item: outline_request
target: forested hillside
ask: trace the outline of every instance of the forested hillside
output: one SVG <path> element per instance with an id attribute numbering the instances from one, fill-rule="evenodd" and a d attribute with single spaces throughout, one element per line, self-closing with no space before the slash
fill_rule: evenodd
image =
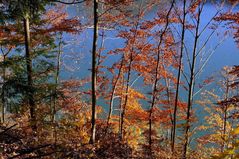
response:
<path id="1" fill-rule="evenodd" d="M 239 158 L 239 42 L 239 0 L 233 0 L 58 0 L 1 0 L 0 6 L 0 159 L 9 159 L 132 159 L 234 159 Z"/>

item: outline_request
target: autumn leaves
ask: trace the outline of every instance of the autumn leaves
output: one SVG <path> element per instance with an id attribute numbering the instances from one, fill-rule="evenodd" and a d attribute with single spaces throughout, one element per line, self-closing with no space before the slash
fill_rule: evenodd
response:
<path id="1" fill-rule="evenodd" d="M 10 157 L 19 156 L 36 158 L 44 154 L 54 158 L 157 158 L 208 158 L 212 156 L 228 156 L 238 148 L 237 142 L 232 139 L 238 134 L 235 123 L 238 114 L 235 106 L 238 102 L 234 87 L 238 86 L 238 80 L 226 78 L 226 83 L 220 86 L 224 92 L 218 96 L 209 91 L 204 91 L 208 85 L 216 81 L 212 76 L 202 81 L 198 78 L 203 71 L 212 54 L 207 47 L 222 21 L 229 21 L 230 28 L 236 30 L 234 36 L 237 41 L 238 14 L 229 12 L 223 15 L 221 8 L 211 7 L 213 14 L 206 18 L 209 2 L 200 0 L 189 0 L 157 2 L 159 0 L 141 1 L 90 1 L 79 1 L 50 3 L 50 1 L 27 1 L 23 0 L 18 6 L 16 1 L 7 2 L 3 3 L 9 10 L 1 10 L 5 18 L 0 27 L 1 45 L 3 60 L 1 64 L 3 83 L 1 91 L 2 113 L 2 124 L 8 128 L 7 123 L 20 125 L 15 131 L 24 136 L 22 140 L 24 144 L 15 146 L 11 144 L 3 145 L 12 151 L 4 156 Z M 62 48 L 67 42 L 64 36 L 72 34 L 80 34 L 89 31 L 93 35 L 88 39 L 76 39 L 91 44 L 89 50 L 91 55 L 89 74 L 83 77 L 77 74 L 77 79 L 61 80 L 62 62 L 62 54 L 66 54 L 67 50 Z M 80 12 L 87 12 L 88 17 L 83 20 L 81 16 L 69 18 L 64 5 L 83 8 Z M 236 66 L 224 76 L 238 75 L 238 67 Z M 24 154 L 18 153 L 28 145 L 28 153 Z M 205 109 L 202 114 L 196 114 L 199 107 Z M 118 39 L 114 41 L 105 41 L 108 36 Z M 207 148 L 208 143 L 214 143 L 216 147 Z M 19 16 L 14 16 L 13 10 L 18 10 Z M 58 4 L 62 5 L 52 8 L 49 4 Z M 43 144 L 51 147 L 41 150 Z M 197 131 L 206 131 L 206 134 L 198 134 Z M 196 101 L 200 97 L 204 97 L 202 101 Z M 10 69 L 10 75 L 7 75 L 6 71 Z M 105 61 L 115 59 L 109 63 Z M 231 97 L 231 90 L 235 96 Z M 216 151 L 219 144 L 220 151 Z M 230 105 L 224 104 L 231 101 Z M 216 49 L 218 44 L 211 50 Z M 9 112 L 5 113 L 8 107 Z"/>

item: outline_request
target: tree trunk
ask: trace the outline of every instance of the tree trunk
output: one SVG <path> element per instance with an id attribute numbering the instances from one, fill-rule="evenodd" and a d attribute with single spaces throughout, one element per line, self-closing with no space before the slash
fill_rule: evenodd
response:
<path id="1" fill-rule="evenodd" d="M 56 113 L 57 97 L 57 89 L 59 82 L 59 78 L 61 62 L 62 46 L 62 33 L 60 33 L 60 37 L 59 41 L 60 39 L 58 46 L 57 63 L 55 75 L 55 87 L 53 91 L 54 91 L 53 94 L 53 105 L 52 110 L 51 114 L 52 112 L 52 117 L 51 121 L 53 125 L 53 133 L 54 145 L 56 149 L 57 141 L 57 130 L 56 123 L 57 125 L 56 118 Z"/>
<path id="2" fill-rule="evenodd" d="M 91 128 L 91 134 L 90 143 L 93 144 L 95 143 L 96 124 L 96 63 L 97 65 L 96 56 L 97 43 L 98 35 L 98 0 L 94 0 L 94 29 L 93 38 L 92 55 L 92 83 L 91 87 L 92 91 L 92 111 Z"/>
<path id="3" fill-rule="evenodd" d="M 119 104 L 119 128 L 118 132 L 120 139 L 121 137 L 121 122 L 122 124 L 121 120 L 122 120 L 121 116 L 123 108 L 124 101 L 123 100 L 123 92 L 119 92 L 121 93 L 120 96 L 121 96 Z M 122 68 L 122 88 L 124 88 L 125 81 L 124 76 L 124 71 Z"/>
<path id="4" fill-rule="evenodd" d="M 152 97 L 151 104 L 149 112 L 149 141 L 148 139 L 149 145 L 149 152 L 151 156 L 152 154 L 152 121 L 153 109 L 155 105 L 156 97 L 157 88 L 159 72 L 160 57 L 160 52 L 161 54 L 160 48 L 163 41 L 163 37 L 165 34 L 167 30 L 169 23 L 169 17 L 174 5 L 174 3 L 175 1 L 173 0 L 170 7 L 169 11 L 167 13 L 166 19 L 166 23 L 165 28 L 164 28 L 162 33 L 161 33 L 158 45 L 158 49 L 156 62 L 157 62 L 155 70 L 155 78 L 153 86 Z"/>
<path id="5" fill-rule="evenodd" d="M 186 119 L 185 134 L 184 133 L 185 137 L 183 148 L 183 154 L 182 158 L 185 159 L 187 158 L 187 154 L 188 144 L 189 135 L 190 125 L 191 111 L 193 100 L 193 92 L 195 81 L 195 70 L 196 58 L 197 48 L 199 37 L 199 32 L 200 20 L 203 7 L 203 3 L 201 8 L 199 4 L 199 6 L 198 7 L 198 15 L 196 25 L 196 32 L 194 44 L 193 51 L 192 62 L 190 72 L 189 90 L 188 93 L 187 111 Z"/>
<path id="6" fill-rule="evenodd" d="M 24 20 L 24 27 L 25 49 L 25 54 L 27 70 L 27 78 L 28 92 L 28 102 L 30 109 L 30 115 L 32 127 L 35 131 L 36 127 L 36 122 L 35 105 L 34 96 L 33 79 L 32 61 L 31 55 L 31 51 L 30 34 L 30 30 L 29 19 L 28 14 L 26 17 L 25 15 L 23 22 Z"/>
<path id="7" fill-rule="evenodd" d="M 5 86 L 6 72 L 6 68 L 7 67 L 3 66 L 3 77 L 2 75 L 3 80 L 2 91 L 1 95 L 2 99 L 2 123 L 6 122 L 5 121 L 5 106 L 6 108 L 5 104 L 6 106 L 5 93 Z M 5 63 L 6 57 L 6 55 L 3 55 L 3 60 Z"/>
<path id="8" fill-rule="evenodd" d="M 166 89 L 167 99 L 167 103 L 169 107 L 172 103 L 171 102 L 170 87 L 170 82 L 167 77 L 164 78 L 165 82 Z M 174 126 L 171 126 L 170 131 L 171 131 L 170 135 L 169 139 L 170 137 L 170 141 L 172 141 L 172 137 L 173 127 Z M 170 120 L 172 125 L 173 125 L 173 116 L 171 112 L 170 113 Z M 165 68 L 164 65 L 163 67 Z M 168 135 L 167 136 L 168 138 Z"/>
<path id="9" fill-rule="evenodd" d="M 112 114 L 113 108 L 113 103 L 115 92 L 117 85 L 118 81 L 120 78 L 121 72 L 123 65 L 124 60 L 124 56 L 123 54 L 121 61 L 119 70 L 118 74 L 116 78 L 116 80 L 113 86 L 111 95 L 110 100 L 109 108 L 109 112 L 107 120 L 107 125 L 106 132 L 107 130 L 108 129 Z"/>
<path id="10" fill-rule="evenodd" d="M 129 86 L 130 79 L 131 75 L 131 70 L 133 59 L 133 48 L 132 51 L 130 53 L 130 57 L 128 72 L 126 82 L 126 90 L 125 95 L 126 93 L 125 100 L 123 106 L 121 115 L 120 134 L 121 139 L 123 139 L 124 131 L 123 133 L 124 123 L 124 117 L 126 110 L 128 98 Z"/>
<path id="11" fill-rule="evenodd" d="M 180 52 L 179 63 L 177 79 L 176 89 L 175 102 L 173 114 L 173 120 L 172 137 L 172 153 L 174 153 L 175 142 L 176 132 L 176 126 L 177 120 L 176 122 L 177 114 L 178 103 L 179 91 L 179 87 L 181 75 L 182 61 L 183 53 L 184 49 L 184 45 L 185 29 L 186 12 L 186 0 L 184 0 L 183 11 L 183 16 L 182 27 L 181 44 L 181 48 Z"/>
<path id="12" fill-rule="evenodd" d="M 227 123 L 227 119 L 228 105 L 224 105 L 226 106 L 223 108 L 224 113 L 223 118 L 223 136 L 222 134 L 223 143 L 221 148 L 221 152 L 223 152 L 226 147 L 226 136 L 225 138 L 226 133 Z M 229 80 L 227 77 L 226 86 L 226 101 L 228 100 L 229 90 Z"/>
<path id="13" fill-rule="evenodd" d="M 57 97 L 57 85 L 59 84 L 59 80 L 60 68 L 61 62 L 62 46 L 62 33 L 59 35 L 61 36 L 59 40 L 60 40 L 58 46 L 59 50 L 58 48 L 57 61 L 56 71 L 55 78 L 55 86 L 53 96 L 53 101 L 52 116 L 52 122 L 56 121 L 55 120 L 56 107 Z"/>
<path id="14" fill-rule="evenodd" d="M 123 135 L 124 131 L 123 133 L 124 125 L 124 116 L 126 111 L 128 99 L 128 95 L 130 86 L 129 87 L 132 70 L 132 66 L 133 58 L 134 46 L 132 46 L 130 52 L 130 56 L 127 75 L 126 84 L 125 98 L 124 103 L 122 109 L 121 117 L 120 132 L 120 138 L 123 139 Z M 135 26 L 135 30 L 139 29 L 138 28 L 140 17 L 140 15 L 139 15 Z M 133 37 L 135 41 L 137 35 L 136 30 Z M 140 13 L 140 10 L 139 11 Z"/>

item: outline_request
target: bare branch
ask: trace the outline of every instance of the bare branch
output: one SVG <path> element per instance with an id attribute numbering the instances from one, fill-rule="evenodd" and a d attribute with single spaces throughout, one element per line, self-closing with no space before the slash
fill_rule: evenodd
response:
<path id="1" fill-rule="evenodd" d="M 75 4 L 79 4 L 84 2 L 87 0 L 76 1 L 78 0 L 74 0 L 71 2 L 67 2 L 58 0 L 54 0 L 51 2 L 56 2 L 68 5 Z"/>

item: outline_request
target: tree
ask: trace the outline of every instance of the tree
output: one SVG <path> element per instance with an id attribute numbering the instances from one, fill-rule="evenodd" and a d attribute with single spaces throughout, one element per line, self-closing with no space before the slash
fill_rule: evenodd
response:
<path id="1" fill-rule="evenodd" d="M 98 29 L 98 0 L 94 0 L 94 34 L 93 38 L 92 53 L 92 87 L 92 116 L 91 125 L 92 123 L 91 132 L 91 138 L 90 143 L 93 144 L 94 144 L 95 140 L 95 132 L 96 126 L 95 124 L 96 112 L 95 108 L 96 110 L 96 51 L 97 47 Z"/>
<path id="2" fill-rule="evenodd" d="M 32 48 L 30 33 L 30 19 L 38 18 L 40 13 L 46 4 L 48 2 L 44 0 L 42 1 L 22 1 L 15 2 L 14 0 L 8 2 L 9 6 L 10 17 L 11 16 L 13 16 L 13 18 L 21 18 L 23 21 L 24 30 L 25 48 L 25 58 L 26 62 L 27 76 L 28 98 L 28 102 L 30 109 L 30 115 L 32 123 L 32 127 L 35 131 L 36 127 L 36 115 L 35 111 L 36 107 L 34 96 L 33 76 L 32 63 L 32 53 L 31 46 Z M 20 13 L 19 17 L 14 17 L 14 12 L 18 12 Z"/>
<path id="3" fill-rule="evenodd" d="M 207 90 L 201 93 L 203 100 L 197 101 L 197 103 L 201 105 L 205 110 L 209 114 L 205 118 L 205 124 L 198 127 L 198 131 L 208 132 L 202 135 L 197 139 L 198 145 L 202 145 L 207 146 L 211 149 L 210 153 L 204 154 L 207 156 L 213 156 L 217 154 L 220 154 L 224 152 L 229 148 L 231 144 L 228 140 L 231 138 L 231 134 L 236 126 L 236 122 L 233 116 L 234 112 L 237 111 L 236 103 L 229 99 L 237 94 L 235 89 L 229 87 L 232 80 L 236 77 L 229 74 L 231 67 L 224 67 L 218 76 L 214 77 L 215 83 L 215 87 L 211 90 Z M 211 143 L 215 146 L 210 146 Z"/>
<path id="4" fill-rule="evenodd" d="M 158 76 L 159 72 L 160 56 L 160 48 L 163 41 L 164 35 L 164 33 L 165 35 L 168 28 L 169 22 L 169 18 L 171 11 L 172 10 L 174 5 L 174 1 L 172 1 L 171 4 L 169 11 L 167 12 L 166 19 L 166 23 L 164 28 L 160 36 L 159 42 L 158 45 L 157 55 L 156 62 L 157 62 L 156 65 L 155 74 L 155 78 L 153 86 L 152 97 L 151 105 L 149 113 L 149 145 L 150 153 L 152 153 L 151 147 L 152 143 L 152 116 L 155 102 L 157 89 L 158 89 L 157 86 L 159 78 Z"/>
<path id="5" fill-rule="evenodd" d="M 126 0 L 122 1 L 106 0 L 101 1 L 75 0 L 11 0 L 2 2 L 0 6 L 0 50 L 3 59 L 0 63 L 2 116 L 0 127 L 0 156 L 7 158 L 137 158 L 214 158 L 236 158 L 238 149 L 238 124 L 239 111 L 237 107 L 239 102 L 238 89 L 238 66 L 224 69 L 223 78 L 218 78 L 214 76 L 204 77 L 202 73 L 206 65 L 213 53 L 230 32 L 233 31 L 236 42 L 238 38 L 237 32 L 238 28 L 237 10 L 229 12 L 227 7 L 219 8 L 211 4 L 220 4 L 216 2 L 210 2 L 203 0 L 159 1 L 155 0 L 145 1 Z M 230 29 L 217 42 L 214 38 L 222 31 L 217 32 L 218 26 L 225 26 Z M 203 19 L 205 15 L 210 15 L 210 19 Z M 208 12 L 209 4 L 214 7 Z M 209 42 L 212 37 L 213 41 L 209 47 Z M 90 51 L 90 54 L 82 54 Z M 91 69 L 85 70 L 86 66 Z M 221 12 L 225 8 L 226 12 Z"/>
<path id="6" fill-rule="evenodd" d="M 180 80 L 181 76 L 182 60 L 183 55 L 184 47 L 185 28 L 186 14 L 187 14 L 186 11 L 186 0 L 184 0 L 183 3 L 183 16 L 182 25 L 181 42 L 179 60 L 178 73 L 177 78 L 176 91 L 175 102 L 173 116 L 173 121 L 172 138 L 172 152 L 174 152 L 175 141 L 176 133 L 176 122 L 177 122 L 176 120 L 177 116 L 178 100 L 179 94 Z"/>

